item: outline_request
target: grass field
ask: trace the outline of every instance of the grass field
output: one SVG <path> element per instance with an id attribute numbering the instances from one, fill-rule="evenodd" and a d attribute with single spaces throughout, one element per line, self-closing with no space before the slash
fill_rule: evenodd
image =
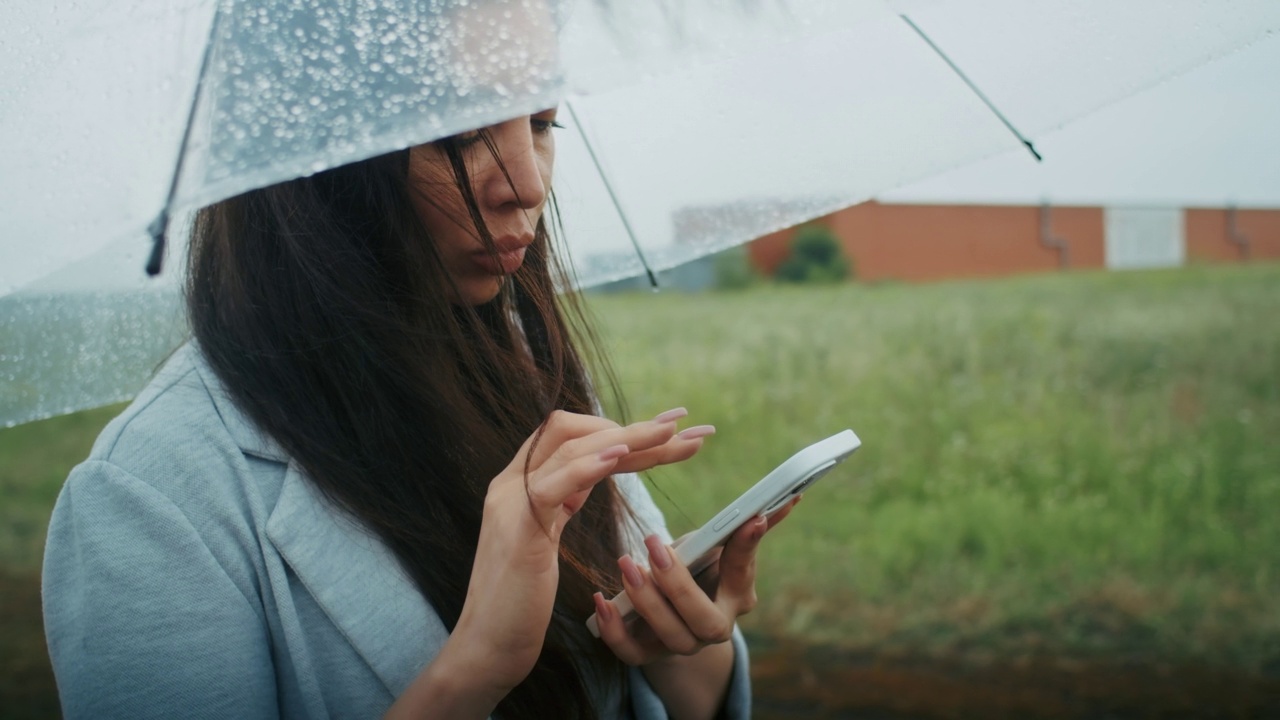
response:
<path id="1" fill-rule="evenodd" d="M 70 469 L 87 455 L 100 428 L 122 408 L 114 406 L 0 430 L 0 717 L 19 718 L 55 717 L 57 713 L 57 701 L 43 637 L 40 611 L 39 574 L 45 531 L 55 498 Z"/>
<path id="2" fill-rule="evenodd" d="M 885 657 L 922 655 L 975 660 L 1050 657 L 1156 660 L 1275 674 L 1280 667 L 1280 392 L 1280 265 L 1114 274 L 1080 274 L 922 286 L 760 287 L 734 294 L 601 296 L 591 298 L 635 418 L 685 404 L 692 423 L 714 422 L 719 430 L 696 460 L 652 474 L 676 532 L 692 527 L 792 452 L 820 437 L 851 426 L 865 447 L 812 491 L 790 520 L 769 537 L 761 557 L 760 608 L 743 623 L 756 636 L 788 637 Z M 43 528 L 61 482 L 115 408 L 0 430 L 0 706 L 36 715 L 52 701 L 39 626 L 38 574 Z"/>
<path id="3" fill-rule="evenodd" d="M 1036 277 L 982 283 L 806 289 L 764 288 L 740 294 L 608 296 L 595 302 L 635 417 L 684 403 L 692 422 L 712 422 L 720 429 L 697 460 L 653 474 L 681 512 L 670 512 L 672 523 L 686 530 L 799 447 L 847 426 L 861 434 L 864 449 L 820 484 L 763 549 L 760 610 L 744 623 L 754 631 L 903 653 L 1119 655 L 1280 670 L 1280 408 L 1280 266 Z"/>

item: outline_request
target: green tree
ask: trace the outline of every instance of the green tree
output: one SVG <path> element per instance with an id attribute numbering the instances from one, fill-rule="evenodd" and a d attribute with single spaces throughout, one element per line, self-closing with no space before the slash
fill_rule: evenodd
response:
<path id="1" fill-rule="evenodd" d="M 853 275 L 851 264 L 844 254 L 838 238 L 828 227 L 816 223 L 799 228 L 791 244 L 791 255 L 777 269 L 774 276 L 779 282 L 798 283 L 833 283 L 840 282 Z"/>

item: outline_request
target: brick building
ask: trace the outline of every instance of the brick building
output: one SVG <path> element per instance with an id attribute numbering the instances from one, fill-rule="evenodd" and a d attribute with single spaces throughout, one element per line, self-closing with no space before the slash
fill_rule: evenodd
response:
<path id="1" fill-rule="evenodd" d="M 869 202 L 839 211 L 814 221 L 830 227 L 853 262 L 858 280 L 923 281 L 971 277 L 990 277 L 1068 269 L 1171 267 L 1189 263 L 1280 259 L 1280 209 L 1169 208 L 896 204 Z M 761 237 L 748 246 L 749 259 L 756 268 L 769 275 L 787 258 L 794 228 Z"/>

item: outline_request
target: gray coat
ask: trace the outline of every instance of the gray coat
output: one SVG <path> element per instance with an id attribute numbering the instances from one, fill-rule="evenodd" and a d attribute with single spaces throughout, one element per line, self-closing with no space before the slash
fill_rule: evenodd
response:
<path id="1" fill-rule="evenodd" d="M 367 718 L 380 716 L 438 652 L 449 633 L 382 542 L 329 504 L 282 449 L 238 410 L 198 351 L 189 345 L 180 350 L 132 404 L 101 433 L 89 458 L 72 472 L 57 501 L 48 535 L 43 576 L 45 630 L 66 717 Z M 611 715 L 646 719 L 667 717 L 661 703 L 638 671 L 632 670 L 625 708 L 617 694 L 600 690 Z M 736 661 L 727 709 L 731 717 L 750 716 L 750 692 L 745 644 L 735 632 Z M 638 478 L 623 476 L 618 484 L 651 530 L 666 534 L 661 515 Z M 638 550 L 645 530 L 628 527 L 629 542 Z"/>

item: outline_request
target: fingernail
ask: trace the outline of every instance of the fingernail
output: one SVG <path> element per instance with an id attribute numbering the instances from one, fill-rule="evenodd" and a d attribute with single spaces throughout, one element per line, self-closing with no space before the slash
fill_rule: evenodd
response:
<path id="1" fill-rule="evenodd" d="M 605 600 L 600 592 L 596 592 L 593 596 L 598 617 L 603 620 L 610 618 L 610 606 Z"/>
<path id="2" fill-rule="evenodd" d="M 752 530 L 752 541 L 759 541 L 764 535 L 768 528 L 768 523 L 767 519 L 763 517 L 759 517 L 754 523 L 754 526 Z"/>
<path id="3" fill-rule="evenodd" d="M 634 588 L 642 587 L 644 583 L 644 578 L 629 555 L 625 555 L 618 561 L 624 576 L 628 584 Z"/>
<path id="4" fill-rule="evenodd" d="M 665 570 L 671 567 L 671 558 L 668 549 L 657 535 L 651 535 L 645 538 L 645 543 L 649 553 L 651 564 L 661 570 Z"/>
<path id="5" fill-rule="evenodd" d="M 660 423 L 667 423 L 672 422 L 688 415 L 687 409 L 683 407 L 678 407 L 659 414 L 653 418 L 653 422 Z"/>
<path id="6" fill-rule="evenodd" d="M 598 459 L 603 462 L 614 460 L 623 456 L 629 453 L 629 447 L 624 444 L 619 444 L 605 449 L 598 454 Z"/>
<path id="7" fill-rule="evenodd" d="M 676 434 L 680 439 L 689 440 L 701 438 L 716 433 L 715 425 L 700 425 L 686 429 Z"/>

